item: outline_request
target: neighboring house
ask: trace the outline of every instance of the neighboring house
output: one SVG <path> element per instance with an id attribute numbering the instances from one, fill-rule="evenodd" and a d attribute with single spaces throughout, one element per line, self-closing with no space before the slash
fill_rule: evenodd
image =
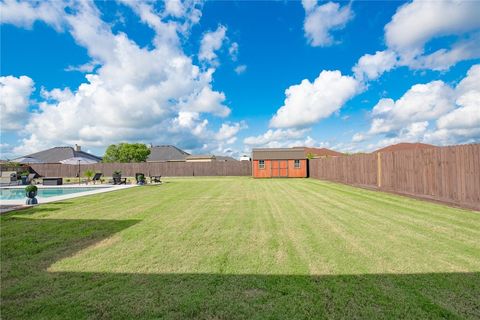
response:
<path id="1" fill-rule="evenodd" d="M 304 149 L 305 155 L 307 157 L 310 153 L 311 154 L 315 157 L 313 158 L 322 157 L 327 157 L 342 156 L 345 154 L 336 151 L 325 148 L 319 148 L 301 147 L 297 147 Z"/>
<path id="2" fill-rule="evenodd" d="M 186 163 L 187 162 L 211 162 L 216 160 L 216 157 L 213 155 L 190 155 L 185 158 Z"/>
<path id="3" fill-rule="evenodd" d="M 151 152 L 149 156 L 146 161 L 149 162 L 201 162 L 224 161 L 239 161 L 229 156 L 202 155 L 192 155 L 175 146 L 171 145 L 161 145 L 159 146 L 153 146 L 149 148 Z"/>
<path id="4" fill-rule="evenodd" d="M 150 147 L 150 154 L 146 161 L 149 162 L 157 162 L 178 161 L 185 161 L 186 157 L 191 155 L 190 154 L 172 145 L 162 145 L 160 146 L 154 146 Z"/>
<path id="5" fill-rule="evenodd" d="M 304 148 L 257 148 L 252 150 L 252 155 L 253 161 L 252 166 L 252 173 L 253 177 L 258 178 L 287 177 L 297 177 L 295 178 L 307 177 L 307 159 L 305 153 Z"/>
<path id="6" fill-rule="evenodd" d="M 240 157 L 240 161 L 251 161 L 251 158 L 249 156 L 245 155 L 244 155 Z"/>
<path id="7" fill-rule="evenodd" d="M 75 157 L 79 157 L 86 158 L 95 162 L 101 162 L 102 158 L 86 152 L 82 151 L 80 146 L 76 145 L 73 147 L 55 147 L 42 151 L 24 156 L 24 157 L 28 157 L 37 159 L 44 163 L 58 163 L 63 160 L 69 159 Z"/>
<path id="8" fill-rule="evenodd" d="M 232 158 L 234 157 L 226 156 L 215 156 L 215 160 L 218 161 L 232 161 L 234 162 L 239 160 Z"/>
<path id="9" fill-rule="evenodd" d="M 377 150 L 371 153 L 388 152 L 405 150 L 422 149 L 426 149 L 437 148 L 437 146 L 429 144 L 419 143 L 400 143 L 392 145 L 391 145 Z"/>

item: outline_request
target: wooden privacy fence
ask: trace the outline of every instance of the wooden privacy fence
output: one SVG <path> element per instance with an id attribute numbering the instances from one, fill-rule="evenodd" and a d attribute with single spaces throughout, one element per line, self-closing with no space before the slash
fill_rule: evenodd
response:
<path id="1" fill-rule="evenodd" d="M 111 176 L 114 171 L 121 171 L 123 176 L 135 176 L 136 173 L 142 173 L 148 176 L 158 175 L 165 176 L 251 176 L 251 161 L 214 161 L 212 162 L 165 162 L 125 163 L 101 163 L 85 165 L 80 165 L 80 174 L 83 175 L 86 170 L 92 170 L 96 172 L 102 172 L 104 176 Z M 79 165 L 70 165 L 53 163 L 51 164 L 32 164 L 31 168 L 40 175 L 46 177 L 76 177 L 79 169 Z"/>
<path id="2" fill-rule="evenodd" d="M 480 210 L 480 144 L 397 151 L 374 154 L 363 154 L 340 157 L 334 157 L 314 159 L 309 162 L 310 177 L 339 182 L 351 185 L 361 186 L 450 203 L 469 208 Z"/>

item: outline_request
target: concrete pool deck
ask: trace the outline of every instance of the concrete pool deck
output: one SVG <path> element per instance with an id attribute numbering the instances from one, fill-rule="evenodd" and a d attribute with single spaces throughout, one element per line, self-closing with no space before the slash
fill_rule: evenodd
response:
<path id="1" fill-rule="evenodd" d="M 54 186 L 49 186 L 37 185 L 38 189 L 61 188 L 92 188 L 98 190 L 90 190 L 82 192 L 72 193 L 63 195 L 48 197 L 36 197 L 39 204 L 54 202 L 69 199 L 90 195 L 126 189 L 136 187 L 138 186 L 136 184 L 126 185 L 97 184 L 95 185 L 75 184 L 70 184 L 66 185 Z M 3 209 L 10 211 L 12 211 L 7 209 L 16 210 L 20 208 L 25 205 L 26 201 L 26 197 L 21 199 L 7 200 L 0 200 L 0 204 L 2 208 L 1 213 L 5 213 Z M 11 186 L 9 187 L 0 187 L 0 189 L 23 189 L 27 186 Z M 13 209 L 11 206 L 15 206 L 15 209 Z"/>

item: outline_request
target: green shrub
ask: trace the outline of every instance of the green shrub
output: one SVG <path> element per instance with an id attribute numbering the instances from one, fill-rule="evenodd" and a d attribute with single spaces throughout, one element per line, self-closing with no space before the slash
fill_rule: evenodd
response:
<path id="1" fill-rule="evenodd" d="M 87 170 L 84 172 L 84 176 L 88 178 L 89 181 L 94 175 L 95 174 L 93 170 Z"/>
<path id="2" fill-rule="evenodd" d="M 32 192 L 36 192 L 38 190 L 37 186 L 33 185 L 29 185 L 25 188 L 25 192 L 27 193 Z"/>

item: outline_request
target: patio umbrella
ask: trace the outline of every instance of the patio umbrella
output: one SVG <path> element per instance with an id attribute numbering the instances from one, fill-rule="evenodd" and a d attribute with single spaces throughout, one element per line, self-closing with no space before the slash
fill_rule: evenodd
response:
<path id="1" fill-rule="evenodd" d="M 42 161 L 36 158 L 32 157 L 20 157 L 22 158 L 18 158 L 11 161 L 13 162 L 23 164 L 28 164 L 43 163 Z"/>
<path id="2" fill-rule="evenodd" d="M 83 164 L 91 164 L 98 163 L 98 161 L 92 160 L 88 158 L 82 157 L 73 157 L 63 160 L 61 160 L 60 163 L 65 164 L 69 164 L 73 165 L 78 164 L 78 174 L 79 184 L 81 183 L 80 179 L 80 165 Z"/>

